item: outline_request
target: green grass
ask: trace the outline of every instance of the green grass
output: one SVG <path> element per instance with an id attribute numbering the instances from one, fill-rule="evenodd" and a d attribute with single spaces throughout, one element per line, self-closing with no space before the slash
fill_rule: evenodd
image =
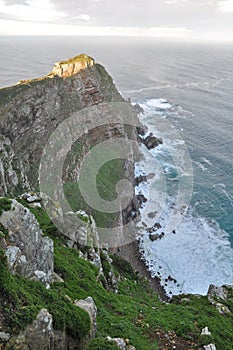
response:
<path id="1" fill-rule="evenodd" d="M 4 322 L 5 330 L 11 332 L 17 332 L 33 321 L 41 308 L 45 308 L 53 315 L 53 324 L 55 329 L 66 330 L 68 334 L 76 337 L 81 340 L 89 333 L 90 325 L 89 315 L 83 310 L 77 307 L 71 302 L 68 301 L 64 292 L 58 288 L 52 288 L 48 291 L 41 283 L 29 280 L 19 275 L 12 275 L 7 268 L 5 259 L 2 249 L 0 252 L 0 298 L 1 314 L 4 318 Z"/>
<path id="2" fill-rule="evenodd" d="M 58 63 L 62 64 L 66 64 L 78 62 L 87 62 L 92 63 L 90 62 L 95 61 L 91 57 L 85 54 L 81 54 L 79 55 L 74 57 L 67 60 L 61 61 Z"/>
<path id="3" fill-rule="evenodd" d="M 6 321 L 6 331 L 12 332 L 23 328 L 34 319 L 40 308 L 47 308 L 54 318 L 54 328 L 59 329 L 66 329 L 68 333 L 81 339 L 89 332 L 89 321 L 86 313 L 75 306 L 70 300 L 83 299 L 88 296 L 92 296 L 97 306 L 97 339 L 90 344 L 89 350 L 99 349 L 106 350 L 115 348 L 115 344 L 107 344 L 104 338 L 108 336 L 129 339 L 130 343 L 135 346 L 137 350 L 157 350 L 156 330 L 160 329 L 164 332 L 175 331 L 177 335 L 184 339 L 193 341 L 201 346 L 210 340 L 216 344 L 217 349 L 226 350 L 232 350 L 233 338 L 232 328 L 233 324 L 232 314 L 222 315 L 209 303 L 207 297 L 185 296 L 186 300 L 182 302 L 182 296 L 175 297 L 172 303 L 162 303 L 150 288 L 146 279 L 140 277 L 132 270 L 131 266 L 119 257 L 112 255 L 114 270 L 119 277 L 118 294 L 105 290 L 102 284 L 98 281 L 98 269 L 93 264 L 79 257 L 78 250 L 66 247 L 63 240 L 56 237 L 57 233 L 43 209 L 37 208 L 30 208 L 37 218 L 44 233 L 53 238 L 55 251 L 54 260 L 55 272 L 63 278 L 64 282 L 54 283 L 48 291 L 41 283 L 30 281 L 20 276 L 11 274 L 6 267 L 6 263 L 2 250 L 0 258 L 0 310 Z M 212 335 L 211 338 L 200 336 L 201 330 L 207 325 Z M 226 304 L 232 311 L 232 299 Z M 108 272 L 109 267 L 106 263 L 103 268 Z M 102 253 L 102 262 L 106 261 Z"/>
<path id="4" fill-rule="evenodd" d="M 119 350 L 119 348 L 114 341 L 110 342 L 108 341 L 104 338 L 97 338 L 92 340 L 87 348 L 87 350 Z"/>
<path id="5" fill-rule="evenodd" d="M 12 201 L 10 199 L 3 197 L 4 198 L 0 198 L 0 216 L 1 216 L 3 211 L 7 211 L 11 209 L 11 207 Z"/>
<path id="6" fill-rule="evenodd" d="M 78 183 L 67 182 L 64 186 L 64 191 L 67 199 L 71 207 L 74 211 L 85 210 L 89 214 L 93 216 L 98 227 L 113 227 L 116 223 L 118 217 L 118 213 L 106 213 L 90 208 L 85 202 L 80 191 Z M 104 164 L 100 169 L 97 175 L 96 182 L 96 186 L 100 196 L 106 201 L 111 201 L 117 199 L 116 186 L 117 182 L 122 179 L 122 159 L 115 159 Z M 90 183 L 90 187 L 94 185 Z"/>

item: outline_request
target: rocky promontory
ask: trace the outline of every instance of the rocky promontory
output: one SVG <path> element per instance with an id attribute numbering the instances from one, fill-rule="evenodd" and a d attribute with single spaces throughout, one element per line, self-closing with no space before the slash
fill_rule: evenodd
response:
<path id="1" fill-rule="evenodd" d="M 79 187 L 79 178 L 84 156 L 89 154 L 96 145 L 113 140 L 116 146 L 118 140 L 123 143 L 130 140 L 136 143 L 144 142 L 139 136 L 142 129 L 139 123 L 135 125 L 119 122 L 120 118 L 111 119 L 111 109 L 108 105 L 124 104 L 129 114 L 135 116 L 135 109 L 122 98 L 106 70 L 89 56 L 84 54 L 56 63 L 51 73 L 42 78 L 22 81 L 11 87 L 0 89 L 0 273 L 0 350 L 98 350 L 126 350 L 215 349 L 230 350 L 233 342 L 232 331 L 232 286 L 211 287 L 207 296 L 177 296 L 168 301 L 157 279 L 152 279 L 140 257 L 134 231 L 131 244 L 111 249 L 101 239 L 101 227 L 106 228 L 106 235 L 114 228 L 116 233 L 126 224 L 137 220 L 138 208 L 145 199 L 134 196 L 123 211 L 115 213 L 103 213 L 86 204 Z M 59 202 L 50 198 L 48 194 L 40 191 L 38 177 L 43 151 L 52 133 L 65 121 L 78 112 L 83 113 L 87 127 L 79 124 L 72 124 L 73 128 L 66 128 L 56 137 L 59 145 L 61 135 L 68 143 L 75 130 L 84 130 L 80 138 L 70 148 L 62 169 L 62 179 L 53 176 L 51 183 L 56 184 L 60 181 L 72 211 L 64 211 Z M 134 147 L 132 147 L 129 159 L 118 159 L 107 162 L 99 169 L 96 178 L 97 191 L 110 204 L 117 196 L 116 184 L 123 178 L 129 180 L 133 186 L 147 179 L 134 177 Z M 152 135 L 145 137 L 145 144 L 150 150 L 163 142 Z M 94 118 L 106 118 L 111 122 L 88 129 Z M 64 219 L 62 229 L 51 220 L 60 215 Z M 78 218 L 82 225 L 71 226 L 72 218 Z M 52 204 L 52 217 L 46 211 L 47 202 Z M 51 165 L 49 161 L 43 170 L 49 173 Z M 151 228 L 152 239 L 158 239 Z M 50 142 L 51 149 L 55 148 L 56 143 Z M 86 176 L 87 184 L 91 177 L 90 173 Z M 122 109 L 114 116 L 121 117 Z M 222 333 L 227 334 L 227 341 L 223 338 Z M 58 152 L 61 159 L 63 154 Z"/>

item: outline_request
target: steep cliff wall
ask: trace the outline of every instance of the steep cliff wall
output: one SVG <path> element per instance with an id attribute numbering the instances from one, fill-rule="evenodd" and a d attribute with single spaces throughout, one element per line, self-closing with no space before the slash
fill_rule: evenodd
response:
<path id="1" fill-rule="evenodd" d="M 1 132 L 0 139 L 0 150 L 1 154 L 0 173 L 0 194 L 5 195 L 10 193 L 21 192 L 24 188 L 35 187 L 38 176 L 37 171 L 42 151 L 52 131 L 63 121 L 74 113 L 87 107 L 98 105 L 104 102 L 122 102 L 123 100 L 116 88 L 111 78 L 102 66 L 96 63 L 90 58 L 83 61 L 67 63 L 62 62 L 56 64 L 54 71 L 57 75 L 53 73 L 44 78 L 27 81 L 9 88 L 0 89 L 0 128 Z M 78 70 L 77 65 L 81 65 L 82 69 Z M 68 63 L 67 69 L 65 74 L 65 68 Z M 97 138 L 94 132 L 93 138 Z M 58 71 L 58 66 L 61 71 Z"/>

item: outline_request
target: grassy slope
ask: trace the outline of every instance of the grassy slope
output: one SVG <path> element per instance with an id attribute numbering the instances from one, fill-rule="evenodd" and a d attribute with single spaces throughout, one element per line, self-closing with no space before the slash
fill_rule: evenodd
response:
<path id="1" fill-rule="evenodd" d="M 98 330 L 97 337 L 102 338 L 106 336 L 128 338 L 137 350 L 150 350 L 157 349 L 157 340 L 156 332 L 162 332 L 175 331 L 177 336 L 192 340 L 196 343 L 202 344 L 203 340 L 199 335 L 203 327 L 208 326 L 212 334 L 212 340 L 220 350 L 232 350 L 233 339 L 232 328 L 232 315 L 222 316 L 209 303 L 206 297 L 189 296 L 188 300 L 182 303 L 178 300 L 171 304 L 161 303 L 148 286 L 147 281 L 138 277 L 132 270 L 129 264 L 113 256 L 115 269 L 121 275 L 118 294 L 107 292 L 97 280 L 98 269 L 87 261 L 80 258 L 77 250 L 66 247 L 63 241 L 56 237 L 56 229 L 50 221 L 43 209 L 36 208 L 32 209 L 38 219 L 45 234 L 49 234 L 54 240 L 55 246 L 55 271 L 64 279 L 64 283 L 55 283 L 49 291 L 40 283 L 29 281 L 22 277 L 11 275 L 5 266 L 3 256 L 1 256 L 0 298 L 2 307 L 1 313 L 8 317 L 8 326 L 10 331 L 22 328 L 33 320 L 38 311 L 43 307 L 47 308 L 54 318 L 55 328 L 66 328 L 70 334 L 82 337 L 88 332 L 89 324 L 85 313 L 67 300 L 67 295 L 72 301 L 90 296 L 94 297 L 98 310 L 97 322 Z M 103 345 L 103 339 L 98 339 L 89 349 L 109 349 L 109 345 Z M 232 300 L 228 305 L 232 309 Z"/>
<path id="2" fill-rule="evenodd" d="M 116 159 L 111 161 L 104 164 L 99 171 L 97 175 L 96 183 L 97 189 L 104 200 L 109 201 L 116 199 L 117 196 L 115 184 L 122 178 L 122 160 Z M 86 204 L 80 192 L 78 183 L 67 182 L 64 187 L 64 191 L 67 199 L 71 207 L 75 211 L 82 210 L 86 211 L 93 216 L 95 220 L 98 227 L 111 227 L 115 222 L 117 217 L 117 213 L 105 213 L 95 210 L 91 210 Z M 94 186 L 91 183 L 90 186 Z"/>

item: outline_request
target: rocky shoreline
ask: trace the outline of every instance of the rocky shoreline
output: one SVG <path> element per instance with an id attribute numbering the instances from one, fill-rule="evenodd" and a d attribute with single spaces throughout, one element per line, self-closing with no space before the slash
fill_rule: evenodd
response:
<path id="1" fill-rule="evenodd" d="M 132 267 L 138 274 L 138 275 L 147 279 L 151 288 L 159 298 L 162 301 L 169 301 L 169 299 L 163 286 L 162 286 L 158 277 L 152 277 L 145 263 L 142 258 L 142 256 L 139 250 L 139 244 L 137 240 L 136 240 L 131 243 L 127 245 L 119 247 L 116 252 L 116 254 L 120 256 L 123 259 L 129 262 Z"/>

